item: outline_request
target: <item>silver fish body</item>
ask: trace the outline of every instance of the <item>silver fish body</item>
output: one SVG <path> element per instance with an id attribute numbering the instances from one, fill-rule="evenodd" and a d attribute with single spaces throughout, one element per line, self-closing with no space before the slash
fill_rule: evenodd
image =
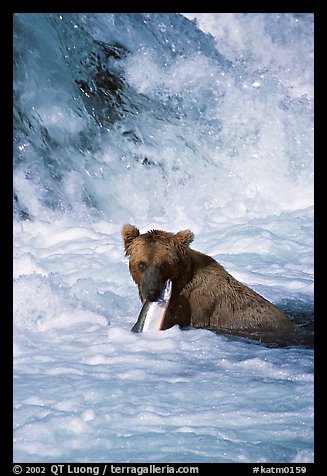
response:
<path id="1" fill-rule="evenodd" d="M 131 331 L 136 332 L 157 331 L 161 330 L 166 312 L 168 307 L 171 295 L 172 289 L 172 282 L 168 279 L 165 284 L 159 297 L 156 301 L 152 302 L 148 301 L 145 302 L 141 310 L 137 321 L 132 328 Z"/>

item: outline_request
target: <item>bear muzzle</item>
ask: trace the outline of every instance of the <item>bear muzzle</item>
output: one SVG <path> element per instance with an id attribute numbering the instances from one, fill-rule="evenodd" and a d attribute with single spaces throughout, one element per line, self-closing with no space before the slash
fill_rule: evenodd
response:
<path id="1" fill-rule="evenodd" d="M 158 269 L 149 267 L 144 273 L 143 278 L 141 285 L 141 290 L 143 298 L 148 301 L 152 302 L 156 301 L 159 297 L 161 293 L 165 280 L 161 275 Z"/>

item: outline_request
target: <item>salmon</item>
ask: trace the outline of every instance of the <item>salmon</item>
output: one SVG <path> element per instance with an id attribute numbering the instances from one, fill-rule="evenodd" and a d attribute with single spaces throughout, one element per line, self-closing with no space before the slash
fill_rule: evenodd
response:
<path id="1" fill-rule="evenodd" d="M 161 330 L 166 312 L 168 307 L 171 295 L 172 289 L 172 282 L 168 279 L 166 282 L 158 299 L 154 302 L 146 301 L 145 302 L 141 310 L 137 321 L 132 328 L 131 331 L 135 332 L 156 331 Z"/>

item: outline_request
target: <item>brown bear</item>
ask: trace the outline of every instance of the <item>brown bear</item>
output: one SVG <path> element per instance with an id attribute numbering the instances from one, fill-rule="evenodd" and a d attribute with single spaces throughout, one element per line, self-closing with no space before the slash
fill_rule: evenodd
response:
<path id="1" fill-rule="evenodd" d="M 231 331 L 248 331 L 252 332 L 281 331 L 288 331 L 295 325 L 279 309 L 257 293 L 231 276 L 220 264 L 210 257 L 189 247 L 194 237 L 193 233 L 186 229 L 175 234 L 159 230 L 152 230 L 142 235 L 135 226 L 127 224 L 122 227 L 122 234 L 125 250 L 125 255 L 129 257 L 129 268 L 133 279 L 137 285 L 141 301 L 153 301 L 157 300 L 166 280 L 170 279 L 172 283 L 172 294 L 165 318 L 163 328 L 167 329 L 176 324 L 182 327 L 186 326 Z"/>

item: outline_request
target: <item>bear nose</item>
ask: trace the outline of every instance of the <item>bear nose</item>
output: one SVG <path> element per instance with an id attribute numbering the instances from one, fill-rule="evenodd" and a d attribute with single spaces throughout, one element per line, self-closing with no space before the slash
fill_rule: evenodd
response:
<path id="1" fill-rule="evenodd" d="M 158 295 L 158 290 L 154 289 L 149 289 L 147 292 L 147 300 L 152 301 L 152 302 L 156 300 L 158 298 L 159 294 Z"/>

